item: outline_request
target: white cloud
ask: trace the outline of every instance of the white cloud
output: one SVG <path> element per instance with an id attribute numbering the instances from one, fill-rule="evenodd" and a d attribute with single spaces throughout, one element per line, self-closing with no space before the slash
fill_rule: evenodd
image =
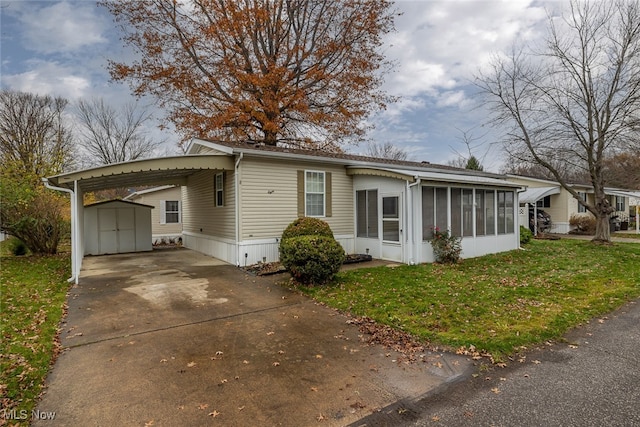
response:
<path id="1" fill-rule="evenodd" d="M 74 69 L 59 64 L 54 62 L 36 61 L 30 61 L 29 70 L 22 73 L 2 75 L 2 85 L 7 86 L 15 90 L 40 94 L 41 95 L 49 95 L 60 96 L 73 99 L 82 97 L 86 95 L 91 86 L 90 80 L 86 77 L 75 74 Z"/>
<path id="2" fill-rule="evenodd" d="M 38 8 L 28 5 L 18 9 L 19 16 L 18 18 L 22 25 L 24 47 L 30 50 L 46 54 L 72 52 L 90 46 L 108 43 L 107 39 L 103 34 L 107 28 L 108 22 L 98 13 L 94 2 L 70 2 L 45 3 L 48 6 Z"/>

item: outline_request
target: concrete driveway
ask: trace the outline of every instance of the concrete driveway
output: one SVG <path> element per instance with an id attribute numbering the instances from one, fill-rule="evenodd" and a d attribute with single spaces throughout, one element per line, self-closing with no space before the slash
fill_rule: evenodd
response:
<path id="1" fill-rule="evenodd" d="M 42 413 L 56 412 L 53 420 L 35 420 L 33 425 L 52 426 L 195 426 L 214 425 L 235 426 L 258 425 L 268 426 L 347 425 L 374 413 L 398 405 L 398 401 L 418 399 L 459 377 L 471 367 L 471 362 L 459 356 L 426 352 L 422 362 L 410 364 L 398 361 L 398 354 L 382 347 L 365 345 L 356 326 L 347 322 L 347 318 L 302 296 L 277 285 L 286 276 L 254 277 L 235 267 L 186 249 L 170 249 L 148 253 L 89 257 L 85 259 L 80 281 L 70 292 L 68 314 L 61 333 L 63 351 L 47 380 L 48 387 L 37 409 Z"/>

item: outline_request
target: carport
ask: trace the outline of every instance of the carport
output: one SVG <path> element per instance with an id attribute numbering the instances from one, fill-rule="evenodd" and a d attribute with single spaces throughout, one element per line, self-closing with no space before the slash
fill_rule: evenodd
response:
<path id="1" fill-rule="evenodd" d="M 529 205 L 532 205 L 534 210 L 534 235 L 537 235 L 538 231 L 537 210 L 537 202 L 548 196 L 560 193 L 560 186 L 552 186 L 548 187 L 527 188 L 524 192 L 520 193 L 519 200 L 520 205 L 524 205 L 524 211 L 520 209 L 520 224 L 527 224 L 527 229 L 529 224 Z"/>
<path id="2" fill-rule="evenodd" d="M 115 188 L 145 186 L 170 185 L 187 186 L 187 178 L 198 171 L 210 169 L 218 171 L 233 170 L 234 164 L 232 157 L 223 155 L 186 155 L 178 156 L 139 160 L 120 163 L 71 172 L 42 179 L 48 188 L 69 193 L 71 201 L 71 241 L 72 275 L 69 281 L 78 282 L 84 255 L 84 207 L 83 198 L 85 193 L 95 191 Z"/>

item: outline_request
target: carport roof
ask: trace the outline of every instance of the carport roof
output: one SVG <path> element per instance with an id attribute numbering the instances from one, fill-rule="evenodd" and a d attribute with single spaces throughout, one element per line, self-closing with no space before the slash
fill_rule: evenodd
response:
<path id="1" fill-rule="evenodd" d="M 560 193 L 560 186 L 552 186 L 548 187 L 529 188 L 519 195 L 519 201 L 521 204 L 530 203 L 535 203 L 540 200 L 547 196 Z"/>
<path id="2" fill-rule="evenodd" d="M 57 175 L 47 178 L 48 182 L 55 186 L 73 189 L 75 180 L 84 191 L 94 191 L 112 188 L 169 184 L 184 185 L 186 177 L 198 171 L 207 169 L 218 170 L 232 170 L 234 166 L 233 157 L 225 155 L 184 155 L 178 156 L 138 160 L 114 164 Z"/>

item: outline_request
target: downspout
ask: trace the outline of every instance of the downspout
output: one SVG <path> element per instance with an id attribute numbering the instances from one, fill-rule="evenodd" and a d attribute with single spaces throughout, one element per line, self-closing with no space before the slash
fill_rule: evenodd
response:
<path id="1" fill-rule="evenodd" d="M 237 267 L 240 267 L 241 254 L 240 241 L 240 219 L 239 208 L 240 204 L 239 189 L 239 168 L 240 162 L 243 158 L 243 152 L 241 152 L 235 163 L 234 170 L 235 199 L 235 241 L 237 249 L 236 251 L 237 253 L 236 263 Z"/>
<path id="2" fill-rule="evenodd" d="M 70 218 L 71 224 L 71 262 L 72 276 L 66 281 L 73 282 L 77 285 L 79 277 L 77 265 L 77 259 L 76 254 L 78 250 L 76 226 L 77 222 L 76 215 L 76 205 L 75 194 L 73 190 L 66 188 L 53 186 L 49 182 L 47 178 L 42 178 L 42 181 L 46 188 L 57 191 L 66 192 L 70 194 L 71 206 L 71 213 Z M 77 181 L 74 181 L 74 187 L 77 187 Z"/>
<path id="3" fill-rule="evenodd" d="M 521 224 L 519 222 L 520 197 L 520 193 L 526 192 L 527 187 L 521 187 L 516 191 L 517 197 L 517 203 L 514 203 L 514 209 L 516 205 L 518 208 L 518 212 L 517 216 L 514 211 L 514 219 L 515 227 L 514 231 L 518 237 L 518 249 L 524 250 L 521 245 L 520 238 L 520 228 Z M 529 207 L 527 202 L 525 205 L 527 222 L 529 217 Z M 537 225 L 536 213 L 534 213 L 534 223 Z M 525 228 L 529 228 L 529 224 L 527 224 Z"/>
<path id="4" fill-rule="evenodd" d="M 414 176 L 415 182 L 410 185 L 408 180 L 406 181 L 407 199 L 407 220 L 411 218 L 410 236 L 409 247 L 409 260 L 409 264 L 412 265 L 416 264 L 415 257 L 416 259 L 415 253 L 419 251 L 415 250 L 415 223 L 414 200 L 413 196 L 411 192 L 412 187 L 416 186 L 421 184 L 421 178 Z M 407 228 L 409 228 L 408 225 L 409 221 L 407 221 Z"/>

